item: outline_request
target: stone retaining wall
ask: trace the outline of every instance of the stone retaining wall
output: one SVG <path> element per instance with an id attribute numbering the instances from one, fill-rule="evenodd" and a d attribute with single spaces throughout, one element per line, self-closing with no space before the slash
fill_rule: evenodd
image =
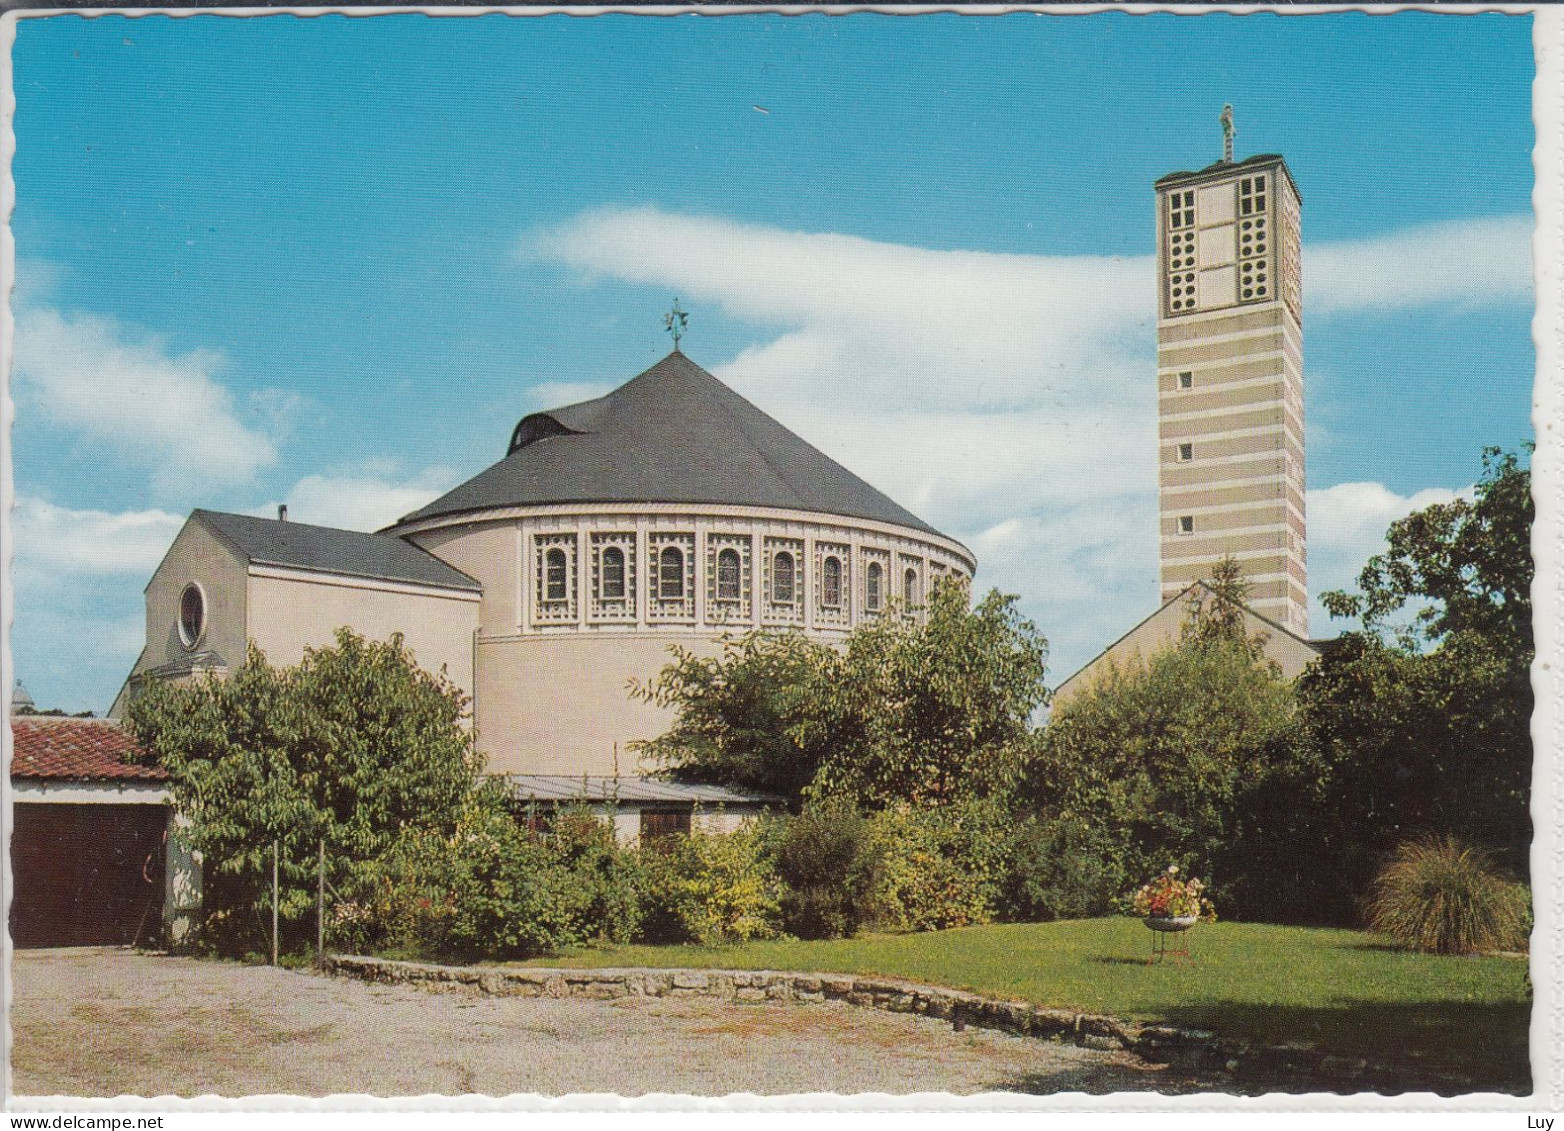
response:
<path id="1" fill-rule="evenodd" d="M 1100 1051 L 1127 1050 L 1151 1062 L 1169 1064 L 1181 1071 L 1226 1074 L 1291 1091 L 1436 1091 L 1444 1095 L 1474 1090 L 1473 1081 L 1402 1066 L 1369 1065 L 1365 1060 L 1324 1055 L 1305 1042 L 1264 1045 L 1221 1037 L 1210 1031 L 1128 1021 L 1112 1017 L 1036 1006 L 1022 1001 L 1002 1001 L 959 990 L 890 978 L 827 973 L 679 968 L 536 968 L 458 967 L 356 956 L 328 956 L 325 971 L 370 981 L 500 996 L 607 999 L 631 997 L 709 997 L 740 1003 L 842 1001 L 855 1006 L 916 1014 L 951 1022 L 958 1029 L 968 1025 L 1029 1037 L 1064 1041 Z"/>

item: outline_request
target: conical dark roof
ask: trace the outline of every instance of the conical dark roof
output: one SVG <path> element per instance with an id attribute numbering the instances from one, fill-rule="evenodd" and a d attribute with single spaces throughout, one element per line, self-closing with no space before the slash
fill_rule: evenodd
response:
<path id="1" fill-rule="evenodd" d="M 681 353 L 674 352 L 640 375 L 601 398 L 525 417 L 514 430 L 509 454 L 503 460 L 402 520 L 403 524 L 422 519 L 504 507 L 566 503 L 637 503 L 666 502 L 786 508 L 886 522 L 937 534 L 933 528 L 765 414 Z"/>

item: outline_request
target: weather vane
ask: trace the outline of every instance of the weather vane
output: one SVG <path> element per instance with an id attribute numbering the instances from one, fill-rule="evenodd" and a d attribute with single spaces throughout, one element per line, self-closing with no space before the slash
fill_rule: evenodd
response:
<path id="1" fill-rule="evenodd" d="M 680 352 L 680 341 L 687 328 L 688 314 L 680 308 L 678 299 L 675 298 L 671 311 L 664 315 L 665 330 L 672 335 L 675 352 Z"/>
<path id="2" fill-rule="evenodd" d="M 1229 164 L 1233 162 L 1233 140 L 1237 132 L 1233 117 L 1233 108 L 1231 104 L 1225 104 L 1219 118 L 1223 133 L 1223 162 Z"/>

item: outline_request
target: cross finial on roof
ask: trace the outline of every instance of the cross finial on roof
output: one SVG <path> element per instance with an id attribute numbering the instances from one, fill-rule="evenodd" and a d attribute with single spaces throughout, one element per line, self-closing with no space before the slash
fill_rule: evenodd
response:
<path id="1" fill-rule="evenodd" d="M 1237 131 L 1234 123 L 1233 108 L 1231 104 L 1225 104 L 1219 118 L 1223 133 L 1223 163 L 1233 163 L 1233 140 Z"/>
<path id="2" fill-rule="evenodd" d="M 686 330 L 687 326 L 688 314 L 680 308 L 678 299 L 675 298 L 671 311 L 664 315 L 665 330 L 672 335 L 675 352 L 680 352 L 680 341 Z"/>

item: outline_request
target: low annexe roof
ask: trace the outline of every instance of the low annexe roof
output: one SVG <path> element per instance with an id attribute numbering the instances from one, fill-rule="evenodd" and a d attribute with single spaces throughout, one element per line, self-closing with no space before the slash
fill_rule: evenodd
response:
<path id="1" fill-rule="evenodd" d="M 649 777 L 511 774 L 503 776 L 520 800 L 547 802 L 598 802 L 696 804 L 705 806 L 728 805 L 749 806 L 780 803 L 781 799 L 774 796 L 739 792 L 722 786 L 679 783 Z"/>
<path id="2" fill-rule="evenodd" d="M 204 524 L 252 563 L 472 592 L 482 592 L 480 583 L 426 551 L 400 537 L 332 528 L 288 521 L 198 509 L 191 516 Z"/>
<path id="3" fill-rule="evenodd" d="M 13 753 L 10 774 L 12 781 L 34 780 L 90 782 L 113 781 L 165 782 L 169 775 L 162 767 L 137 764 L 131 760 L 139 755 L 140 749 L 133 736 L 111 720 L 34 716 L 12 717 Z"/>

